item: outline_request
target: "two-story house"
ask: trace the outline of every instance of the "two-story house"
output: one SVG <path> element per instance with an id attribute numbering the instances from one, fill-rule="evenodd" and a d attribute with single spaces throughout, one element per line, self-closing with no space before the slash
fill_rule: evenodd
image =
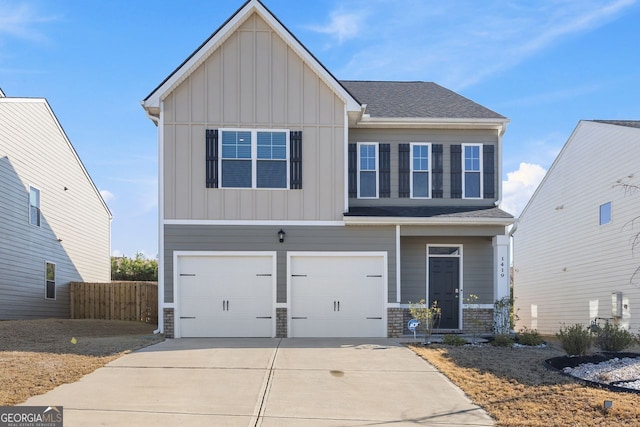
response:
<path id="1" fill-rule="evenodd" d="M 497 207 L 501 197 L 501 146 L 508 119 L 434 83 L 409 82 L 338 81 L 259 0 L 249 0 L 141 102 L 158 129 L 159 160 L 160 272 L 159 290 L 160 328 L 169 337 L 353 337 L 381 337 L 402 335 L 410 302 L 436 301 L 442 309 L 441 330 L 462 331 L 472 308 L 490 318 L 495 300 L 509 294 L 507 228 L 514 218 Z M 473 307 L 465 303 L 469 293 L 479 296 Z"/>
<path id="2" fill-rule="evenodd" d="M 111 213 L 64 131 L 47 101 L 42 98 L 6 97 L 0 90 L 0 320 L 56 317 L 69 318 L 70 312 L 69 283 L 73 281 L 110 282 L 110 239 Z"/>
<path id="3" fill-rule="evenodd" d="M 514 285 L 515 307 L 518 317 L 517 327 L 535 329 L 546 334 L 555 333 L 566 325 L 581 324 L 587 327 L 593 320 L 602 326 L 606 320 L 635 333 L 640 327 L 640 317 L 636 311 L 640 306 L 640 273 L 637 252 L 640 193 L 635 190 L 640 184 L 640 120 L 580 120 L 520 216 L 513 230 L 514 258 Z M 607 154 L 603 155 L 603 147 L 607 147 Z"/>

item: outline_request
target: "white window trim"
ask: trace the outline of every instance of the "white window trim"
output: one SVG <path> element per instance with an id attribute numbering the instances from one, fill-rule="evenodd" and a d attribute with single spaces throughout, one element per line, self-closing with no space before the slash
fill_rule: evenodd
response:
<path id="1" fill-rule="evenodd" d="M 57 298 L 57 287 L 56 283 L 57 269 L 56 263 L 48 261 L 45 260 L 44 265 L 44 296 L 46 300 L 50 300 L 55 301 Z M 47 265 L 50 264 L 54 266 L 54 278 L 53 282 L 54 284 L 54 297 L 52 298 L 47 297 L 47 286 L 49 281 L 47 275 Z"/>
<path id="2" fill-rule="evenodd" d="M 219 136 L 218 141 L 218 175 L 219 189 L 254 190 L 264 190 L 271 191 L 276 190 L 281 191 L 290 189 L 290 129 L 262 129 L 234 128 L 219 128 L 218 131 Z M 252 183 L 252 187 L 226 187 L 222 185 L 222 163 L 223 159 L 222 150 L 222 132 L 251 132 L 251 147 Z M 257 132 L 284 132 L 286 139 L 286 183 L 284 188 L 262 188 L 257 187 L 257 164 L 259 160 L 267 160 L 257 158 Z"/>
<path id="3" fill-rule="evenodd" d="M 379 154 L 379 142 L 358 142 L 357 145 L 357 199 L 379 199 L 379 161 L 380 163 Z M 375 180 L 376 188 L 375 197 L 362 197 L 360 194 L 360 182 L 361 166 L 360 147 L 363 145 L 371 145 L 375 146 Z M 372 172 L 369 169 L 368 172 Z"/>
<path id="4" fill-rule="evenodd" d="M 462 199 L 473 199 L 478 200 L 483 199 L 484 190 L 483 187 L 483 165 L 484 161 L 483 154 L 483 144 L 462 144 L 461 163 L 462 161 Z M 479 178 L 480 186 L 479 197 L 468 197 L 466 194 L 465 181 L 465 174 L 469 172 L 479 173 Z M 466 171 L 465 152 L 465 147 L 475 147 L 479 147 L 479 171 Z"/>
<path id="5" fill-rule="evenodd" d="M 42 223 L 42 219 L 41 204 L 42 203 L 41 196 L 42 193 L 40 189 L 32 185 L 29 185 L 28 202 L 27 200 L 28 210 L 28 221 L 30 226 L 41 227 Z M 32 189 L 38 191 L 38 198 L 39 204 L 37 207 L 39 216 L 38 220 L 38 224 L 33 224 L 31 214 L 31 199 L 30 195 Z"/>
<path id="6" fill-rule="evenodd" d="M 432 197 L 432 143 L 418 142 L 410 143 L 410 199 L 431 199 Z M 428 177 L 428 195 L 425 197 L 420 197 L 414 196 L 413 186 L 414 170 L 413 146 L 428 146 L 428 171 L 416 171 L 414 172 L 427 173 Z"/>

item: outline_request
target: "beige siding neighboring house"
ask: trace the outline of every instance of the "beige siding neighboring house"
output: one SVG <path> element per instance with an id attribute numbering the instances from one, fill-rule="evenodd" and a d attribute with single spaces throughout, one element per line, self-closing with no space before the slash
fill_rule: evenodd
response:
<path id="1" fill-rule="evenodd" d="M 586 326 L 597 318 L 601 325 L 607 318 L 636 333 L 640 325 L 640 318 L 637 313 L 640 306 L 640 278 L 637 274 L 640 259 L 632 248 L 633 236 L 640 231 L 637 220 L 640 213 L 640 192 L 625 190 L 624 184 L 640 185 L 640 121 L 586 121 L 580 121 L 519 218 L 514 234 L 514 283 L 515 305 L 519 318 L 517 326 L 536 329 L 544 333 L 554 333 L 564 325 L 582 324 Z"/>
<path id="2" fill-rule="evenodd" d="M 410 301 L 437 300 L 443 308 L 442 330 L 468 330 L 464 317 L 473 309 L 492 311 L 494 301 L 508 293 L 508 252 L 506 228 L 514 218 L 497 208 L 500 198 L 502 136 L 508 123 L 507 118 L 432 82 L 366 82 L 337 80 L 259 0 L 249 0 L 146 98 L 141 104 L 158 128 L 160 204 L 159 289 L 160 329 L 169 337 L 214 336 L 281 336 L 286 337 L 397 336 L 405 332 Z M 465 295 L 478 294 L 478 306 L 467 306 Z"/>
<path id="3" fill-rule="evenodd" d="M 46 100 L 39 98 L 18 98 L 0 97 L 0 213 L 0 319 L 18 319 L 69 316 L 69 281 L 110 282 L 110 228 L 111 214 Z"/>

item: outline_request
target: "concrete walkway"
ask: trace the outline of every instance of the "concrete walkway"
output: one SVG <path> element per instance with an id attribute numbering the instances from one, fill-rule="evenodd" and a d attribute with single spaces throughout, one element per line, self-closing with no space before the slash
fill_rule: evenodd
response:
<path id="1" fill-rule="evenodd" d="M 31 398 L 22 405 L 31 406 L 64 406 L 64 427 L 105 425 L 116 426 L 264 426 L 377 426 L 382 425 L 405 426 L 413 425 L 436 426 L 488 426 L 494 423 L 485 412 L 470 402 L 463 393 L 434 368 L 409 350 L 392 340 L 380 339 L 178 339 L 166 341 L 120 358 L 84 377 L 76 383 L 63 385 L 44 395 Z"/>

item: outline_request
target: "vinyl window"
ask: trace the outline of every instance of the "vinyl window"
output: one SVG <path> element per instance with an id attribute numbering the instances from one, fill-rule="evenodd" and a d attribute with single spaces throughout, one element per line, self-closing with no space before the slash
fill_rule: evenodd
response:
<path id="1" fill-rule="evenodd" d="M 56 264 L 49 262 L 45 262 L 45 299 L 56 299 Z"/>
<path id="2" fill-rule="evenodd" d="M 462 146 L 463 186 L 463 198 L 482 198 L 483 191 L 482 172 L 482 144 L 463 144 Z"/>
<path id="3" fill-rule="evenodd" d="M 378 152 L 378 143 L 358 143 L 358 198 L 378 198 Z"/>
<path id="4" fill-rule="evenodd" d="M 411 172 L 410 174 L 411 198 L 431 198 L 431 144 L 425 143 L 411 143 Z"/>
<path id="5" fill-rule="evenodd" d="M 40 199 L 40 190 L 30 186 L 29 197 L 29 224 L 40 227 L 41 222 Z"/>
<path id="6" fill-rule="evenodd" d="M 220 166 L 221 188 L 260 188 L 285 189 L 289 187 L 289 130 L 247 130 L 221 129 L 221 147 Z"/>

